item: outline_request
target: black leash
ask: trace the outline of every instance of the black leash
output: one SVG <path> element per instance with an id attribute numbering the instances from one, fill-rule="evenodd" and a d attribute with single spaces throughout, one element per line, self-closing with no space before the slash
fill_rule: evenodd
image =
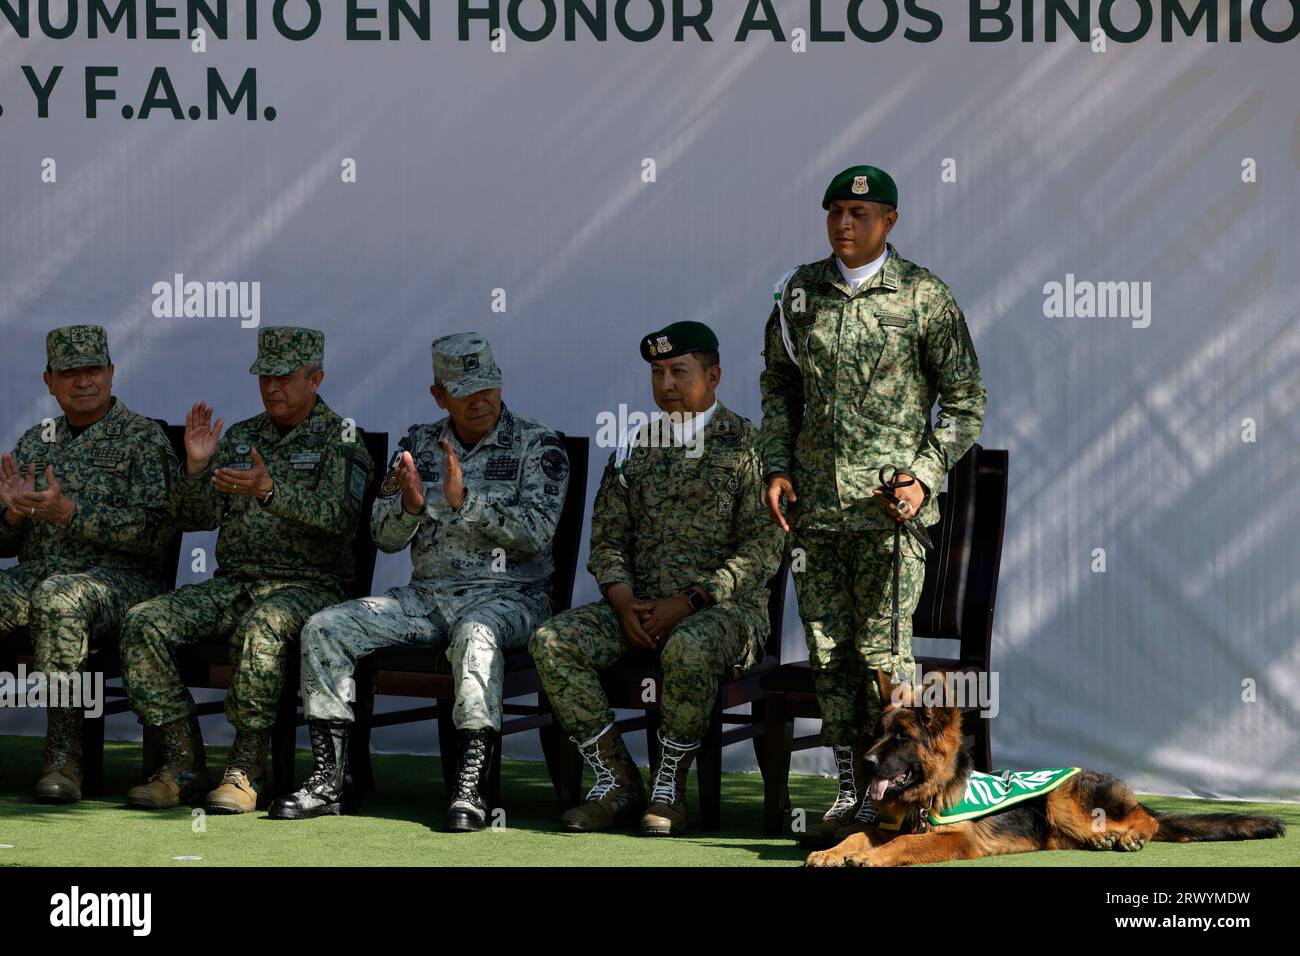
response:
<path id="1" fill-rule="evenodd" d="M 933 550 L 933 544 L 925 528 L 914 515 L 901 521 L 895 519 L 893 533 L 891 619 L 891 654 L 897 658 L 900 647 L 899 624 L 900 584 L 902 563 L 901 544 L 901 535 L 904 529 L 927 550 Z M 879 478 L 884 500 L 898 508 L 901 501 L 891 490 L 918 483 L 916 476 L 908 470 L 892 465 L 886 465 L 879 470 Z M 910 480 L 898 481 L 904 475 Z M 891 477 L 886 478 L 887 471 Z"/>

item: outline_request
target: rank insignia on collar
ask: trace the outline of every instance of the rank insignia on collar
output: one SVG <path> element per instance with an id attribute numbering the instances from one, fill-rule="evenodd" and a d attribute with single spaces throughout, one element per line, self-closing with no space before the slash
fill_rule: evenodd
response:
<path id="1" fill-rule="evenodd" d="M 321 433 L 325 431 L 326 425 L 326 421 L 318 419 L 312 423 L 311 431 L 314 433 Z"/>
<path id="2" fill-rule="evenodd" d="M 120 423 L 112 423 L 105 426 L 105 436 L 113 438 L 120 437 L 122 431 L 122 427 Z"/>

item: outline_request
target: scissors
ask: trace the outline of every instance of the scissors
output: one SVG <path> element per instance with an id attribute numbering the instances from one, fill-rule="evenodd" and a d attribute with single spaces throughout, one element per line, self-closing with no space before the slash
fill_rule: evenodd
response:
<path id="1" fill-rule="evenodd" d="M 890 489 L 894 487 L 904 487 L 917 483 L 916 476 L 908 470 L 892 465 L 881 466 L 878 474 L 882 491 L 881 498 L 898 508 L 902 502 Z M 927 550 L 933 549 L 933 544 L 924 526 L 919 523 L 914 515 L 905 519 L 901 523 L 903 528 L 919 543 Z M 897 482 L 899 476 L 907 476 L 909 480 Z"/>

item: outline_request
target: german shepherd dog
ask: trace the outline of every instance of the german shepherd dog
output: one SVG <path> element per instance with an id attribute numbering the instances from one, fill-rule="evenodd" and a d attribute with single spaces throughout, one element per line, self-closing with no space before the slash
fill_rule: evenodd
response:
<path id="1" fill-rule="evenodd" d="M 1161 814 L 1140 804 L 1124 781 L 1103 773 L 1084 770 L 1043 796 L 1032 798 L 975 819 L 926 828 L 926 809 L 940 813 L 962 801 L 973 763 L 962 747 L 961 713 L 954 707 L 912 707 L 906 703 L 890 705 L 882 716 L 881 735 L 867 753 L 864 761 L 871 778 L 867 795 L 879 805 L 882 820 L 899 818 L 922 823 L 908 834 L 906 825 L 897 833 L 862 824 L 832 848 L 808 855 L 807 866 L 899 866 L 1053 849 L 1140 850 L 1148 841 L 1179 842 L 1263 839 L 1285 834 L 1285 822 L 1273 817 L 1227 813 Z"/>

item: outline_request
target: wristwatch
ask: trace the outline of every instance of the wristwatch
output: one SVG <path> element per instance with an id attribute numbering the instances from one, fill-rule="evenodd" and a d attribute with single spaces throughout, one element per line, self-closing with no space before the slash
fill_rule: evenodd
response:
<path id="1" fill-rule="evenodd" d="M 697 586 L 692 586 L 684 592 L 693 613 L 705 610 L 710 606 L 710 600 L 702 590 Z"/>
<path id="2" fill-rule="evenodd" d="M 275 494 L 274 484 L 272 488 L 263 498 L 258 499 L 263 508 L 269 506 Z"/>

